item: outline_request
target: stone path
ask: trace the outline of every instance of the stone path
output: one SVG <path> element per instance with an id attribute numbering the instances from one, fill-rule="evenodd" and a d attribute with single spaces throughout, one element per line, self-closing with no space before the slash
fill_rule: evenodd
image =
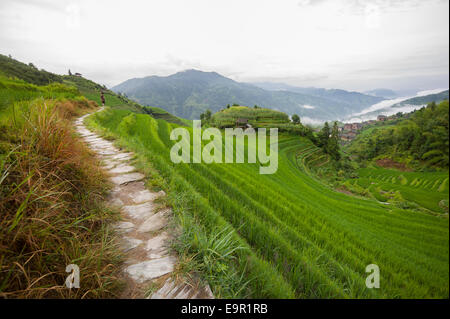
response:
<path id="1" fill-rule="evenodd" d="M 113 144 L 88 130 L 83 123 L 88 114 L 77 119 L 75 123 L 76 130 L 90 149 L 94 151 L 101 160 L 103 169 L 105 170 L 114 186 L 113 190 L 109 195 L 109 205 L 121 210 L 122 220 L 114 226 L 120 237 L 121 247 L 126 257 L 123 273 L 126 284 L 122 298 L 145 298 L 145 290 L 153 283 L 158 288 L 152 295 L 146 298 L 157 299 L 214 298 L 209 286 L 201 287 L 191 284 L 175 282 L 170 274 L 174 271 L 177 261 L 176 256 L 172 254 L 168 246 L 171 236 L 166 229 L 167 224 L 171 214 L 171 209 L 165 209 L 159 210 L 155 202 L 157 198 L 165 195 L 164 191 L 152 192 L 147 189 L 143 181 L 146 176 L 136 171 L 135 167 L 130 164 L 134 154 L 118 150 Z"/>

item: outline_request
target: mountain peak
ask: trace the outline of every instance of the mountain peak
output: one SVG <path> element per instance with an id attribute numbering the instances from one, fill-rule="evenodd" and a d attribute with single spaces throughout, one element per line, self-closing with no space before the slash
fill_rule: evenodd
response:
<path id="1" fill-rule="evenodd" d="M 241 105 L 256 105 L 267 108 L 275 108 L 289 114 L 298 114 L 299 116 L 327 120 L 358 112 L 384 99 L 380 98 L 341 90 L 327 90 L 319 88 L 300 88 L 287 85 L 275 84 L 275 88 L 282 88 L 286 90 L 270 90 L 274 86 L 270 86 L 268 90 L 250 84 L 237 82 L 221 75 L 216 72 L 209 72 L 193 69 L 188 69 L 168 76 L 160 77 L 152 77 L 121 84 L 112 89 L 122 92 L 134 98 L 144 104 L 160 107 L 177 116 L 192 119 L 198 118 L 205 110 L 217 111 L 229 104 L 237 103 Z"/>
<path id="2" fill-rule="evenodd" d="M 203 71 L 195 69 L 186 69 L 186 70 L 178 72 L 174 74 L 169 76 L 170 77 L 181 77 L 179 76 L 186 77 L 194 77 L 201 78 L 199 77 L 212 78 L 222 78 L 224 79 L 225 77 L 216 72 L 211 72 Z"/>
<path id="3" fill-rule="evenodd" d="M 234 81 L 223 76 L 216 72 L 209 72 L 193 69 L 188 69 L 183 71 L 178 72 L 167 77 L 168 79 L 173 80 L 188 82 L 195 83 L 200 83 L 203 85 L 212 85 L 220 83 L 223 84 L 230 83 Z"/>

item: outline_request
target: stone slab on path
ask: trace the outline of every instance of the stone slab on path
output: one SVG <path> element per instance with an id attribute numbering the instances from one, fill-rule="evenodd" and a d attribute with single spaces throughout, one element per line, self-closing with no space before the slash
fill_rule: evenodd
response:
<path id="1" fill-rule="evenodd" d="M 148 218 L 153 215 L 155 207 L 153 203 L 149 202 L 144 203 L 136 205 L 130 205 L 124 206 L 122 207 L 122 211 L 128 215 L 130 217 L 134 219 L 140 220 L 144 220 Z"/>
<path id="2" fill-rule="evenodd" d="M 108 173 L 111 174 L 120 174 L 129 173 L 135 171 L 135 167 L 129 165 L 123 164 L 120 165 L 112 169 L 108 170 Z"/>
<path id="3" fill-rule="evenodd" d="M 209 286 L 209 285 L 204 286 L 195 288 L 189 285 L 184 283 L 180 283 L 176 284 L 170 277 L 164 283 L 164 284 L 161 288 L 151 295 L 148 299 L 203 299 L 214 299 L 214 296 Z"/>
<path id="4" fill-rule="evenodd" d="M 113 160 L 103 159 L 102 162 L 102 167 L 104 167 L 106 169 L 110 169 L 118 165 L 120 165 L 124 163 L 123 161 Z"/>
<path id="5" fill-rule="evenodd" d="M 104 156 L 113 155 L 117 153 L 115 150 L 107 149 L 96 149 L 97 154 L 101 156 Z"/>
<path id="6" fill-rule="evenodd" d="M 141 244 L 143 243 L 143 241 L 139 239 L 131 237 L 124 237 L 122 240 L 121 246 L 124 252 L 130 251 L 131 250 L 137 247 Z"/>
<path id="7" fill-rule="evenodd" d="M 160 192 L 156 193 L 151 192 L 146 189 L 143 190 L 139 191 L 138 191 L 129 195 L 133 202 L 137 204 L 138 203 L 146 202 L 149 201 L 153 201 L 161 196 L 161 194 Z"/>
<path id="8" fill-rule="evenodd" d="M 168 254 L 168 245 L 169 235 L 165 232 L 162 233 L 148 240 L 145 246 L 145 250 L 148 252 L 147 257 L 151 259 L 158 258 L 160 258 Z"/>
<path id="9" fill-rule="evenodd" d="M 169 256 L 158 259 L 149 260 L 139 263 L 128 266 L 125 271 L 132 279 L 139 283 L 143 283 L 146 281 L 154 279 L 160 277 L 173 271 L 176 261 L 176 257 Z"/>
<path id="10" fill-rule="evenodd" d="M 145 177 L 143 174 L 139 173 L 132 173 L 128 174 L 124 174 L 111 177 L 110 178 L 110 179 L 114 184 L 119 185 L 120 185 L 132 182 L 139 181 L 145 178 Z"/>
<path id="11" fill-rule="evenodd" d="M 132 156 L 134 156 L 130 153 L 121 153 L 114 155 L 106 157 L 109 159 L 116 160 L 128 160 L 132 159 Z"/>
<path id="12" fill-rule="evenodd" d="M 115 226 L 114 224 L 114 228 L 121 231 L 126 232 L 132 231 L 135 227 L 135 225 L 133 223 L 124 221 L 120 221 L 122 222 L 118 222 Z"/>
<path id="13" fill-rule="evenodd" d="M 114 146 L 106 144 L 98 144 L 94 145 L 90 145 L 90 148 L 96 151 L 104 151 L 108 150 L 109 151 L 113 151 L 115 155 L 116 153 L 120 151 L 114 147 Z"/>
<path id="14" fill-rule="evenodd" d="M 147 219 L 139 226 L 138 231 L 143 233 L 148 232 L 152 232 L 157 231 L 161 229 L 167 225 L 167 211 L 161 211 L 151 216 Z"/>

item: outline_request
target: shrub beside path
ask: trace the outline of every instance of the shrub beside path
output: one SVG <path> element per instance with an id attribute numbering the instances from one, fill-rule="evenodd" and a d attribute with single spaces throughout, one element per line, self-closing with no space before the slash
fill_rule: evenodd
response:
<path id="1" fill-rule="evenodd" d="M 121 296 L 123 298 L 179 299 L 214 298 L 209 286 L 203 287 L 173 279 L 172 275 L 176 267 L 177 261 L 176 256 L 172 254 L 168 245 L 172 237 L 166 230 L 168 219 L 172 213 L 171 209 L 164 209 L 157 211 L 156 199 L 165 195 L 164 191 L 152 192 L 147 189 L 143 181 L 145 176 L 137 171 L 131 163 L 134 154 L 118 150 L 113 144 L 87 129 L 83 122 L 90 113 L 77 119 L 75 123 L 77 132 L 92 151 L 96 153 L 100 160 L 114 187 L 109 196 L 109 204 L 121 211 L 122 220 L 114 226 L 120 238 L 121 248 L 126 257 L 123 269 L 123 275 L 125 282 L 125 288 Z M 153 291 L 149 296 L 145 296 L 149 287 L 154 287 Z"/>

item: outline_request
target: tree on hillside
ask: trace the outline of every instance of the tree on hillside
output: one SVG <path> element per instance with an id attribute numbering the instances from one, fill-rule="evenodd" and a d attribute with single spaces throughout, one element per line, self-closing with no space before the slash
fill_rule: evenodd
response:
<path id="1" fill-rule="evenodd" d="M 227 109 L 231 108 L 230 107 L 230 104 L 227 104 Z"/>
<path id="2" fill-rule="evenodd" d="M 323 127 L 319 133 L 319 146 L 323 148 L 326 151 L 328 145 L 328 141 L 330 136 L 330 129 L 327 121 L 326 121 Z"/>
<path id="3" fill-rule="evenodd" d="M 209 121 L 211 118 L 211 112 L 208 108 L 208 110 L 206 110 L 205 115 L 205 120 Z"/>
<path id="4" fill-rule="evenodd" d="M 255 104 L 254 107 L 256 109 L 259 107 Z"/>
<path id="5" fill-rule="evenodd" d="M 339 132 L 337 122 L 334 122 L 333 129 L 332 127 L 331 135 L 328 141 L 327 150 L 328 154 L 336 161 L 340 160 L 339 143 Z"/>
<path id="6" fill-rule="evenodd" d="M 211 112 L 209 109 L 207 110 L 203 113 L 200 114 L 200 120 L 207 122 L 208 121 L 211 119 Z"/>
<path id="7" fill-rule="evenodd" d="M 292 120 L 294 124 L 300 124 L 300 118 L 297 114 L 293 114 L 295 115 L 292 115 Z"/>
<path id="8" fill-rule="evenodd" d="M 68 73 L 69 74 L 67 75 L 72 76 L 71 70 L 69 68 Z"/>
<path id="9" fill-rule="evenodd" d="M 429 107 L 434 111 L 436 109 L 436 105 L 435 101 L 433 101 L 427 106 Z"/>

